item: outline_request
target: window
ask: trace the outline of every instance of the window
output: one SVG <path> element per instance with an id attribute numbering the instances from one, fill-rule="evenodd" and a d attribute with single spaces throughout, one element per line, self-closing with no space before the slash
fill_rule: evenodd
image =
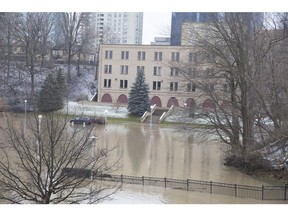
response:
<path id="1" fill-rule="evenodd" d="M 191 91 L 194 92 L 196 91 L 196 87 L 195 84 L 192 84 L 192 88 Z"/>
<path id="2" fill-rule="evenodd" d="M 214 85 L 210 83 L 208 84 L 206 84 L 205 87 L 206 91 L 208 91 L 212 92 L 216 89 L 214 89 Z"/>
<path id="3" fill-rule="evenodd" d="M 121 59 L 124 60 L 128 60 L 129 58 L 129 51 L 121 51 Z"/>
<path id="4" fill-rule="evenodd" d="M 192 62 L 197 63 L 198 62 L 197 57 L 197 53 L 189 53 L 189 62 Z"/>
<path id="5" fill-rule="evenodd" d="M 112 65 L 105 65 L 104 68 L 104 73 L 109 74 L 107 73 L 111 74 L 112 72 Z"/>
<path id="6" fill-rule="evenodd" d="M 153 75 L 156 76 L 161 76 L 161 67 L 159 67 L 155 66 L 153 71 Z"/>
<path id="7" fill-rule="evenodd" d="M 190 92 L 195 92 L 196 91 L 196 87 L 195 84 L 191 83 L 188 83 L 187 86 L 187 91 Z"/>
<path id="8" fill-rule="evenodd" d="M 128 80 L 120 80 L 120 88 L 128 88 Z"/>
<path id="9" fill-rule="evenodd" d="M 196 69 L 192 67 L 188 68 L 188 76 L 191 78 L 195 78 L 196 76 Z"/>
<path id="10" fill-rule="evenodd" d="M 210 68 L 206 68 L 205 73 L 206 78 L 211 78 L 213 74 L 212 75 L 212 70 Z"/>
<path id="11" fill-rule="evenodd" d="M 228 84 L 223 84 L 223 88 L 224 92 L 228 92 Z"/>
<path id="12" fill-rule="evenodd" d="M 137 66 L 137 73 L 141 71 L 144 73 L 145 72 L 144 67 L 145 66 Z"/>
<path id="13" fill-rule="evenodd" d="M 171 68 L 170 75 L 171 76 L 178 76 L 179 72 L 178 74 L 179 69 L 177 68 Z"/>
<path id="14" fill-rule="evenodd" d="M 162 52 L 154 52 L 154 61 L 162 61 Z"/>
<path id="15" fill-rule="evenodd" d="M 106 50 L 105 53 L 105 59 L 112 59 L 113 55 L 113 52 L 111 51 Z"/>
<path id="16" fill-rule="evenodd" d="M 161 90 L 161 81 L 153 81 L 153 90 Z"/>
<path id="17" fill-rule="evenodd" d="M 180 53 L 178 52 L 172 52 L 171 55 L 171 61 L 179 61 L 180 59 Z"/>
<path id="18" fill-rule="evenodd" d="M 215 55 L 213 53 L 209 53 L 208 55 L 207 53 L 206 61 L 209 62 L 213 62 L 215 59 Z"/>
<path id="19" fill-rule="evenodd" d="M 128 74 L 128 66 L 126 65 L 121 65 L 121 69 L 120 74 Z"/>
<path id="20" fill-rule="evenodd" d="M 215 89 L 213 84 L 210 84 L 209 86 L 209 90 L 213 92 Z"/>
<path id="21" fill-rule="evenodd" d="M 145 52 L 139 51 L 138 52 L 138 60 L 144 61 L 145 59 Z"/>
<path id="22" fill-rule="evenodd" d="M 111 79 L 104 79 L 104 88 L 111 88 Z"/>
<path id="23" fill-rule="evenodd" d="M 177 91 L 178 89 L 178 82 L 170 82 L 170 91 Z"/>

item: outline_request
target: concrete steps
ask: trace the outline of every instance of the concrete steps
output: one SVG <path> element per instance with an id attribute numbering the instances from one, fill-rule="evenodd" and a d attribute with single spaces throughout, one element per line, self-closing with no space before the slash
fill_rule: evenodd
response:
<path id="1" fill-rule="evenodd" d="M 159 124 L 159 120 L 163 113 L 168 111 L 170 109 L 166 108 L 160 108 L 156 107 L 153 112 L 152 117 L 152 124 Z M 147 116 L 143 122 L 144 123 L 150 123 L 151 121 L 151 114 L 149 113 L 148 112 Z"/>

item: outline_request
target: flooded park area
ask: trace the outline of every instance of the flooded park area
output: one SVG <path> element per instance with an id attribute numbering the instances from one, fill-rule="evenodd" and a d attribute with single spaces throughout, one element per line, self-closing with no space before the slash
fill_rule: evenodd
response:
<path id="1" fill-rule="evenodd" d="M 103 148 L 103 146 L 118 145 L 114 153 L 114 157 L 119 157 L 120 159 L 116 173 L 119 174 L 137 176 L 148 176 L 164 178 L 187 179 L 211 181 L 238 184 L 243 184 L 257 186 L 263 183 L 231 167 L 223 166 L 224 153 L 227 148 L 210 137 L 203 138 L 204 133 L 194 132 L 190 130 L 184 130 L 180 128 L 164 127 L 157 125 L 150 126 L 149 124 L 108 124 L 105 131 L 103 126 L 96 126 L 96 148 Z"/>
<path id="2" fill-rule="evenodd" d="M 118 161 L 116 169 L 113 174 L 140 177 L 144 176 L 149 177 L 179 179 L 184 180 L 189 179 L 193 180 L 217 182 L 261 187 L 267 183 L 247 175 L 232 167 L 227 167 L 223 163 L 227 146 L 219 142 L 212 136 L 206 133 L 202 130 L 192 129 L 188 130 L 180 125 L 170 126 L 164 126 L 156 124 L 124 123 L 109 123 L 103 125 L 95 125 L 91 135 L 96 137 L 95 142 L 95 150 L 117 146 L 111 153 L 111 160 Z M 260 200 L 248 198 L 243 198 L 217 194 L 213 194 L 194 191 L 188 191 L 176 189 L 136 184 L 124 184 L 117 193 L 112 195 L 110 199 L 104 200 L 102 204 L 270 204 L 274 203 L 281 204 L 287 203 L 287 201 L 271 200 Z M 23 115 L 18 115 L 16 119 L 23 123 Z M 84 127 L 81 125 L 68 125 L 68 127 Z M 87 129 L 92 126 L 86 125 Z"/>
<path id="3" fill-rule="evenodd" d="M 158 125 L 140 124 L 108 124 L 105 131 L 105 126 L 96 126 L 96 148 L 106 146 L 118 144 L 114 157 L 120 158 L 118 165 L 118 169 L 114 174 L 120 174 L 140 177 L 145 176 L 162 178 L 187 179 L 218 182 L 254 186 L 268 185 L 268 184 L 245 174 L 232 167 L 224 166 L 223 161 L 225 154 L 226 146 L 216 141 L 213 137 L 209 136 L 203 138 L 204 134 L 197 131 L 186 130 L 175 127 L 162 127 Z M 267 201 L 245 198 L 233 197 L 224 195 L 196 192 L 160 187 L 124 184 L 121 190 L 114 195 L 111 200 L 106 201 L 103 203 L 141 203 L 139 204 L 148 203 L 157 204 L 161 203 L 170 204 L 217 204 L 264 203 L 287 203 L 287 201 Z"/>

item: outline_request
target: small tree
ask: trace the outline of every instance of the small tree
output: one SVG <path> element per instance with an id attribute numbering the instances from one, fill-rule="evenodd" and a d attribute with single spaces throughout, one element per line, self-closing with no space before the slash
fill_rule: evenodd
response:
<path id="1" fill-rule="evenodd" d="M 47 204 L 51 203 L 55 204 L 62 203 L 86 203 L 84 202 L 97 203 L 118 190 L 118 183 L 104 184 L 100 184 L 96 181 L 92 181 L 95 176 L 103 175 L 113 171 L 117 161 L 111 161 L 110 154 L 115 147 L 101 149 L 96 144 L 95 130 L 93 126 L 85 127 L 71 127 L 65 117 L 57 115 L 53 113 L 47 113 L 42 119 L 36 116 L 27 119 L 27 126 L 20 126 L 17 121 L 8 115 L 7 120 L 0 129 L 1 140 L 0 163 L 0 200 L 10 203 L 24 203 Z M 96 152 L 96 145 L 98 148 Z"/>
<path id="2" fill-rule="evenodd" d="M 54 78 L 53 74 L 48 74 L 44 82 L 44 84 L 40 92 L 40 94 L 38 102 L 38 107 L 41 112 L 48 112 L 58 110 L 62 108 L 64 103 L 64 101 L 67 91 L 64 77 L 61 71 L 60 72 L 59 70 Z"/>
<path id="3" fill-rule="evenodd" d="M 131 87 L 131 89 L 129 93 L 128 106 L 128 111 L 132 114 L 138 116 L 144 115 L 143 114 L 144 112 L 150 109 L 149 90 L 148 84 L 146 83 L 145 79 L 145 75 L 143 71 L 139 71 L 135 80 L 135 81 Z"/>

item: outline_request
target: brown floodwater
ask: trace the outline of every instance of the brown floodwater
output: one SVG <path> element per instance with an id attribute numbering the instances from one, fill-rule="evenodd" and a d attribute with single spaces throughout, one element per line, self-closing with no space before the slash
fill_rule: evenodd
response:
<path id="1" fill-rule="evenodd" d="M 114 152 L 114 158 L 120 158 L 119 169 L 114 173 L 119 174 L 137 176 L 147 176 L 152 177 L 200 180 L 237 184 L 256 186 L 267 185 L 266 183 L 251 177 L 231 167 L 224 166 L 223 162 L 226 146 L 221 144 L 211 137 L 203 139 L 204 134 L 196 131 L 187 131 L 182 129 L 169 127 L 162 127 L 158 125 L 140 124 L 108 124 L 105 131 L 103 126 L 97 125 L 95 132 L 97 136 L 96 147 L 101 148 L 114 145 L 119 145 L 118 149 Z M 287 201 L 265 201 L 253 199 L 233 197 L 224 195 L 195 192 L 158 187 L 135 185 L 123 185 L 122 190 L 114 195 L 113 199 L 103 203 L 124 203 L 128 204 L 135 203 L 141 204 L 145 203 L 192 204 L 250 204 L 287 203 Z"/>
<path id="2" fill-rule="evenodd" d="M 182 130 L 178 128 L 164 127 L 157 125 L 150 126 L 149 124 L 107 124 L 105 133 L 103 125 L 97 125 L 95 133 L 97 137 L 96 147 L 101 148 L 108 146 L 119 145 L 114 154 L 114 158 L 120 158 L 119 165 L 119 169 L 115 172 L 119 174 L 137 176 L 147 176 L 152 177 L 201 180 L 208 181 L 222 182 L 227 183 L 260 186 L 264 183 L 249 176 L 233 168 L 229 167 L 223 165 L 225 146 L 212 139 L 202 139 L 203 135 L 197 132 Z"/>
<path id="3" fill-rule="evenodd" d="M 224 153 L 227 147 L 211 137 L 203 139 L 205 133 L 197 131 L 189 131 L 179 127 L 164 127 L 160 125 L 138 124 L 132 123 L 110 124 L 105 125 L 96 125 L 92 135 L 97 137 L 95 145 L 96 149 L 110 148 L 115 145 L 119 146 L 113 152 L 111 156 L 112 160 L 118 160 L 117 169 L 113 174 L 120 174 L 134 176 L 147 176 L 151 177 L 200 180 L 256 186 L 267 185 L 267 183 L 263 182 L 241 172 L 236 169 L 229 167 L 223 165 Z M 172 203 L 174 204 L 201 203 L 287 203 L 287 201 L 265 201 L 232 197 L 223 195 L 193 192 L 167 188 L 127 184 L 123 186 L 122 190 L 115 194 L 112 200 L 103 203 Z M 20 122 L 24 122 L 23 114 L 17 117 Z"/>

